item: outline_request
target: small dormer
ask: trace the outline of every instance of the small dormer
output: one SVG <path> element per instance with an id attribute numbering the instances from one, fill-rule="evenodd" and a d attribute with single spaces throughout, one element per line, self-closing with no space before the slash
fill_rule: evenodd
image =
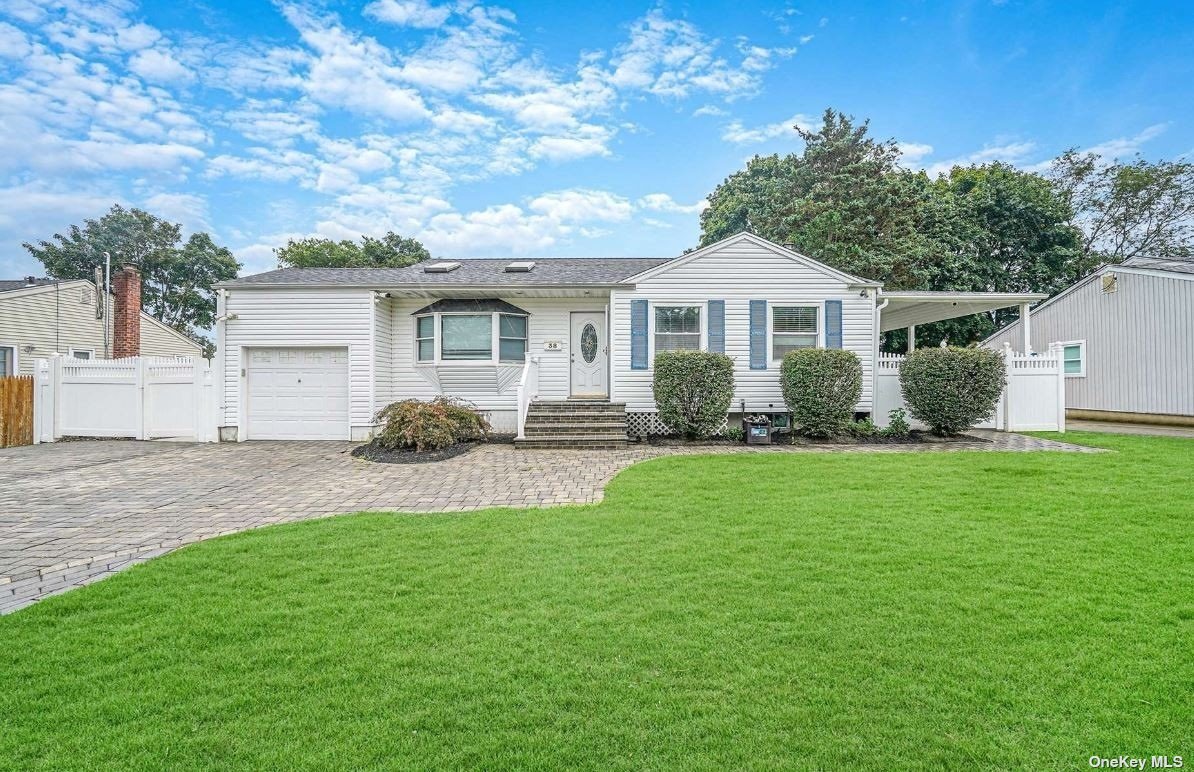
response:
<path id="1" fill-rule="evenodd" d="M 509 273 L 527 273 L 533 270 L 535 266 L 535 261 L 515 261 L 506 265 L 503 270 Z"/>
<path id="2" fill-rule="evenodd" d="M 450 261 L 441 261 L 439 262 L 425 264 L 423 268 L 424 273 L 448 273 L 457 269 L 461 266 L 462 263 Z"/>

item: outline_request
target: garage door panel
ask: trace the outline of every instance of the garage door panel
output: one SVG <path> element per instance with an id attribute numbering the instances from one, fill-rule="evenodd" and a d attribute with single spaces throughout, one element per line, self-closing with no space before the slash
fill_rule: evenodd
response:
<path id="1" fill-rule="evenodd" d="M 248 439 L 346 439 L 349 435 L 348 349 L 263 348 L 250 350 L 248 378 Z"/>

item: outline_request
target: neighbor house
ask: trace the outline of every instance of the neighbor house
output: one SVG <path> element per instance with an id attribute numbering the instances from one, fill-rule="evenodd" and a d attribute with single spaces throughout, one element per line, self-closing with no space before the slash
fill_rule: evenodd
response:
<path id="1" fill-rule="evenodd" d="M 785 353 L 800 347 L 845 348 L 859 355 L 865 383 L 856 411 L 871 413 L 880 332 L 1038 300 L 1044 295 L 969 293 L 885 293 L 877 282 L 850 275 L 749 233 L 743 233 L 672 259 L 439 259 L 397 269 L 281 269 L 218 284 L 217 366 L 223 374 L 221 435 L 225 439 L 363 439 L 372 432 L 376 410 L 396 400 L 447 395 L 466 399 L 488 412 L 495 429 L 521 435 L 538 411 L 555 409 L 554 430 L 525 435 L 524 443 L 597 444 L 660 431 L 652 389 L 654 354 L 673 349 L 698 349 L 726 353 L 734 359 L 736 386 L 732 412 L 784 412 L 778 369 Z"/>
<path id="2" fill-rule="evenodd" d="M 984 341 L 984 345 L 997 348 L 1028 336 L 1034 351 L 1043 351 L 1050 342 L 1062 343 L 1066 378 L 1066 404 L 1068 417 L 1194 425 L 1194 260 L 1133 258 L 1120 265 L 1107 265 L 1033 309 L 1027 329 L 1017 321 Z"/>
<path id="3" fill-rule="evenodd" d="M 87 280 L 58 280 L 32 277 L 16 280 L 0 280 L 0 375 L 32 374 L 35 360 L 57 354 L 76 358 L 117 358 L 140 353 L 149 356 L 201 356 L 202 348 L 195 341 L 141 311 L 139 277 L 125 281 L 123 271 L 115 275 L 113 299 L 106 306 L 94 283 Z"/>

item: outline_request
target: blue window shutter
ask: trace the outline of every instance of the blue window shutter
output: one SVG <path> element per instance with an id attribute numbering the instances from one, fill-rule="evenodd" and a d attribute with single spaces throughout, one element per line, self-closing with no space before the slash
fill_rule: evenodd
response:
<path id="1" fill-rule="evenodd" d="M 725 300 L 708 300 L 708 351 L 715 353 L 725 353 Z"/>
<path id="2" fill-rule="evenodd" d="M 763 300 L 751 300 L 749 306 L 749 334 L 750 370 L 767 370 L 767 302 Z"/>
<path id="3" fill-rule="evenodd" d="M 842 315 L 842 300 L 827 300 L 824 305 L 825 323 L 825 347 L 839 349 L 843 348 Z"/>
<path id="4" fill-rule="evenodd" d="M 648 303 L 646 299 L 633 299 L 631 303 L 631 369 L 638 370 L 645 370 L 648 366 L 647 345 L 648 341 L 647 337 Z"/>

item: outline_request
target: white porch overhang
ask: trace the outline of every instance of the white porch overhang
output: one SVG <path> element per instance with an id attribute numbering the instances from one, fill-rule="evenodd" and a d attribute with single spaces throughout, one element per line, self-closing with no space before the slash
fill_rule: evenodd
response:
<path id="1" fill-rule="evenodd" d="M 880 292 L 878 299 L 882 310 L 880 314 L 880 331 L 885 332 L 1015 306 L 1026 308 L 1030 304 L 1043 300 L 1048 296 L 1040 293 L 950 292 L 916 291 Z"/>

